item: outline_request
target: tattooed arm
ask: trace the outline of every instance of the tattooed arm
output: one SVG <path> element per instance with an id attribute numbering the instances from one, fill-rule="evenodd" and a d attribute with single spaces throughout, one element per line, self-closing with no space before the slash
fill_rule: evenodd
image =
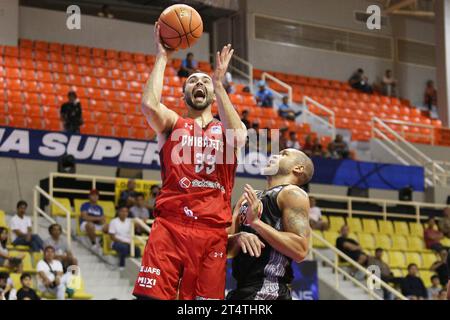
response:
<path id="1" fill-rule="evenodd" d="M 282 190 L 278 196 L 278 204 L 282 212 L 282 219 L 283 231 L 279 231 L 258 219 L 251 220 L 251 227 L 276 250 L 297 262 L 302 261 L 308 255 L 310 231 L 308 214 L 309 210 L 309 201 L 307 196 L 298 186 L 288 186 Z M 246 221 L 249 221 L 248 216 Z"/>

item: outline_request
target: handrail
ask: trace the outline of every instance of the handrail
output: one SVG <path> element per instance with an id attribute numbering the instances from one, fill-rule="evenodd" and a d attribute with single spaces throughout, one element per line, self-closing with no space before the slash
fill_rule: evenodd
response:
<path id="1" fill-rule="evenodd" d="M 137 224 L 149 234 L 150 234 L 151 230 L 151 228 L 139 218 L 133 218 L 133 222 L 135 222 L 131 224 L 131 238 L 130 251 L 130 255 L 131 257 L 135 257 L 135 246 L 136 248 L 135 239 L 137 238 L 135 235 L 135 224 Z M 138 238 L 139 240 L 141 239 L 139 238 Z"/>
<path id="2" fill-rule="evenodd" d="M 44 218 L 52 223 L 56 223 L 56 220 L 54 219 L 46 213 L 39 207 L 39 203 L 38 199 L 39 195 L 44 196 L 49 202 L 54 204 L 63 211 L 66 215 L 66 229 L 62 228 L 63 233 L 65 233 L 67 237 L 67 243 L 69 251 L 72 247 L 71 234 L 71 212 L 68 210 L 61 204 L 41 188 L 39 186 L 35 186 L 33 192 L 33 232 L 37 234 L 37 221 L 38 213 L 44 217 Z"/>
<path id="3" fill-rule="evenodd" d="M 446 172 L 443 168 L 413 145 L 405 139 L 397 132 L 388 126 L 385 121 L 376 117 L 372 117 L 372 138 L 376 138 L 376 134 L 383 136 L 382 130 L 376 126 L 378 125 L 390 134 L 394 136 L 398 141 L 402 143 L 409 149 L 409 153 L 407 150 L 401 148 L 400 145 L 394 143 L 396 149 L 405 156 L 410 159 L 409 165 L 412 163 L 417 165 L 424 166 L 425 174 L 429 176 L 425 178 L 428 185 L 434 185 L 433 181 L 437 181 L 436 176 L 432 174 L 436 170 L 440 172 Z M 433 168 L 431 170 L 425 166 L 428 164 L 431 164 Z M 382 144 L 383 147 L 387 148 L 387 147 Z M 410 153 L 414 153 L 414 155 Z"/>
<path id="4" fill-rule="evenodd" d="M 239 74 L 248 80 L 249 84 L 250 92 L 253 92 L 253 65 L 248 61 L 247 61 L 240 57 L 235 54 L 233 54 L 231 63 L 229 66 L 230 69 Z M 235 66 L 233 64 L 233 60 L 235 60 L 239 63 L 243 64 L 247 67 L 248 71 L 247 73 L 241 70 Z"/>
<path id="5" fill-rule="evenodd" d="M 269 79 L 274 82 L 285 88 L 287 88 L 286 89 L 288 93 L 288 103 L 291 104 L 292 104 L 292 86 L 291 86 L 284 82 L 280 80 L 274 76 L 266 72 L 263 72 L 261 75 L 261 79 L 264 81 L 266 81 L 266 79 Z M 281 97 L 283 96 L 282 94 L 273 89 L 271 89 L 274 93 Z"/>
<path id="6" fill-rule="evenodd" d="M 358 285 L 371 295 L 380 300 L 383 299 L 379 296 L 369 288 L 364 286 L 357 280 L 345 271 L 335 264 L 339 257 L 349 263 L 355 268 L 374 280 L 382 287 L 399 299 L 404 300 L 408 300 L 405 296 L 398 291 L 393 288 L 376 275 L 370 272 L 334 246 L 321 236 L 315 232 L 312 232 L 312 236 L 317 240 L 324 244 L 328 248 L 326 249 L 332 250 L 335 255 L 336 260 L 334 264 L 317 250 L 313 248 L 313 253 L 317 255 L 321 256 L 322 260 L 332 265 L 333 268 L 335 268 L 335 273 L 340 272 L 350 279 L 353 283 Z M 338 288 L 339 284 L 338 283 L 338 277 L 337 279 L 336 287 Z"/>
<path id="7" fill-rule="evenodd" d="M 332 139 L 334 139 L 336 135 L 335 119 L 336 119 L 334 111 L 328 108 L 317 101 L 308 96 L 303 96 L 303 102 L 304 110 L 307 110 L 307 112 L 312 114 L 317 119 L 325 125 L 331 130 Z M 309 110 L 308 106 L 308 102 L 312 103 L 313 104 L 325 112 L 330 115 L 330 117 L 329 121 L 327 121 L 321 117 L 316 115 Z"/>
<path id="8" fill-rule="evenodd" d="M 402 126 L 400 132 L 402 136 L 406 139 L 407 136 L 422 137 L 426 137 L 430 139 L 431 145 L 435 145 L 435 138 L 434 131 L 435 127 L 432 125 L 417 123 L 406 121 L 394 119 L 383 119 L 383 122 L 390 124 L 398 125 Z M 430 129 L 430 133 L 428 134 L 417 133 L 405 132 L 403 126 L 424 128 L 429 129 Z"/>

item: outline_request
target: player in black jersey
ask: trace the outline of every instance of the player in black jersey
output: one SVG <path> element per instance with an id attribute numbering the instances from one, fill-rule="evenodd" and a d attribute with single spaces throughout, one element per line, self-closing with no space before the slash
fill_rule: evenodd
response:
<path id="1" fill-rule="evenodd" d="M 292 299 L 289 286 L 293 278 L 291 264 L 292 260 L 299 262 L 303 260 L 308 253 L 310 232 L 308 213 L 309 209 L 309 202 L 308 195 L 300 187 L 310 181 L 314 171 L 313 162 L 302 152 L 295 149 L 284 149 L 277 155 L 271 157 L 267 166 L 262 173 L 267 176 L 267 189 L 263 191 L 255 191 L 250 185 L 246 185 L 245 192 L 235 207 L 233 214 L 233 222 L 229 233 L 228 256 L 233 257 L 233 276 L 237 282 L 237 288 L 228 294 L 227 299 L 237 300 L 250 299 L 260 300 L 279 299 Z"/>

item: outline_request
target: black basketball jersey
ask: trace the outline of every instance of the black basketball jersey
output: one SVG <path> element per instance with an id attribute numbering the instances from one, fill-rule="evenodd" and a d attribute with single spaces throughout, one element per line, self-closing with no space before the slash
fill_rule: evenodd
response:
<path id="1" fill-rule="evenodd" d="M 293 278 L 293 273 L 291 265 L 291 259 L 283 255 L 271 247 L 263 238 L 259 239 L 264 242 L 265 246 L 262 250 L 260 257 L 253 257 L 240 251 L 232 262 L 232 273 L 237 282 L 237 289 L 249 286 L 259 288 L 255 299 L 277 299 L 279 285 L 289 284 Z M 288 185 L 280 185 L 264 191 L 256 191 L 258 197 L 264 205 L 260 219 L 265 223 L 282 232 L 282 213 L 277 203 L 277 198 L 280 191 Z M 246 222 L 245 213 L 248 208 L 247 203 L 244 203 L 239 210 L 240 218 L 238 221 L 240 225 L 240 231 L 257 234 Z"/>

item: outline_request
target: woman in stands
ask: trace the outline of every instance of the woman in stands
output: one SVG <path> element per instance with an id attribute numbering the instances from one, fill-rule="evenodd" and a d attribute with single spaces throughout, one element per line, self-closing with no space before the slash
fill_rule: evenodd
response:
<path id="1" fill-rule="evenodd" d="M 6 227 L 0 227 L 0 267 L 9 268 L 12 272 L 22 273 L 23 265 L 22 261 L 26 255 L 23 254 L 19 256 L 11 256 L 7 248 L 8 234 Z"/>

